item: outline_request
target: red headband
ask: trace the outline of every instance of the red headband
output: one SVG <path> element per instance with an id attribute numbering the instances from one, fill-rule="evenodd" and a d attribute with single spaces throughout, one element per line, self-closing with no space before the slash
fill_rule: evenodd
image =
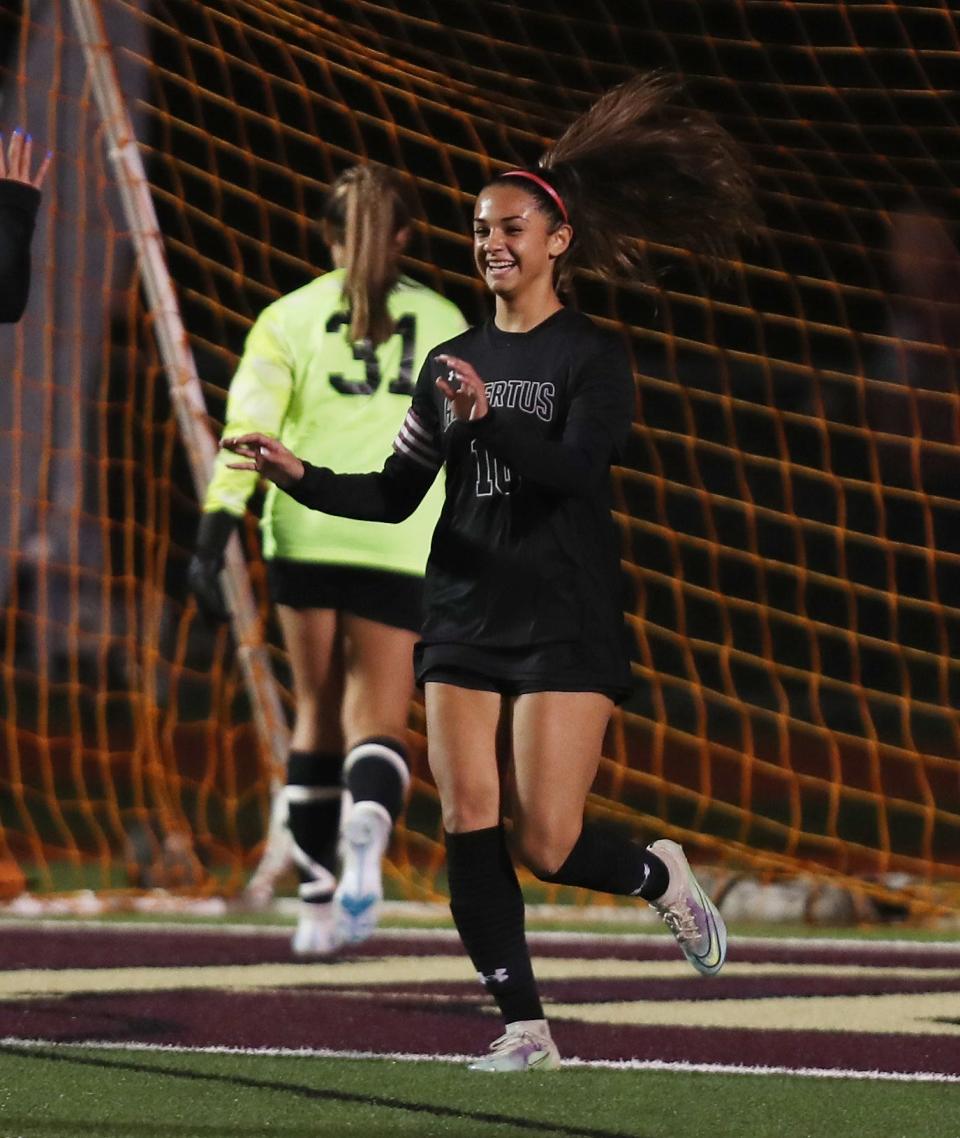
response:
<path id="1" fill-rule="evenodd" d="M 570 224 L 567 210 L 557 190 L 545 180 L 536 174 L 525 170 L 511 170 L 503 173 L 499 177 L 520 177 L 528 179 L 542 188 L 554 202 L 559 210 L 566 224 Z"/>

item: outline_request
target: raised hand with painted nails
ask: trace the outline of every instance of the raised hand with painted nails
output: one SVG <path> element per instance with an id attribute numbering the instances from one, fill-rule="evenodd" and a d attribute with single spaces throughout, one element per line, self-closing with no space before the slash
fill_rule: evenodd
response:
<path id="1" fill-rule="evenodd" d="M 2 135 L 0 135 L 0 178 L 28 185 L 41 190 L 52 160 L 52 153 L 48 151 L 33 171 L 33 138 L 17 127 L 12 133 L 8 144 L 4 150 Z"/>
<path id="2" fill-rule="evenodd" d="M 0 134 L 0 323 L 15 323 L 22 317 L 28 300 L 31 274 L 30 246 L 41 198 L 41 189 L 53 158 L 49 150 L 34 170 L 33 139 L 18 127 L 12 133 L 7 143 Z"/>

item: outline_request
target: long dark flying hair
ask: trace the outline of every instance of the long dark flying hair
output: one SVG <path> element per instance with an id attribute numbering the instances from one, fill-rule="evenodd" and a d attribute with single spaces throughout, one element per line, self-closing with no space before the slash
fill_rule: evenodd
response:
<path id="1" fill-rule="evenodd" d="M 340 174 L 329 190 L 323 214 L 331 238 L 344 246 L 346 269 L 343 294 L 351 315 L 350 337 L 353 343 L 369 339 L 376 346 L 388 339 L 394 331 L 386 300 L 398 277 L 397 257 L 391 243 L 396 234 L 410 224 L 410 213 L 401 179 L 390 169 L 372 164 L 352 166 Z"/>
<path id="2" fill-rule="evenodd" d="M 574 236 L 568 251 L 557 260 L 556 275 L 558 289 L 566 286 L 575 268 L 591 269 L 608 278 L 646 272 L 645 241 L 681 247 L 704 257 L 715 269 L 722 261 L 735 256 L 740 239 L 753 233 L 759 224 L 748 160 L 740 145 L 709 114 L 683 104 L 679 80 L 661 73 L 640 74 L 607 92 L 572 124 L 544 153 L 537 168 L 530 170 L 553 185 L 566 207 Z M 563 222 L 562 214 L 548 193 L 529 179 L 510 178 L 511 184 L 523 184 L 555 227 Z"/>

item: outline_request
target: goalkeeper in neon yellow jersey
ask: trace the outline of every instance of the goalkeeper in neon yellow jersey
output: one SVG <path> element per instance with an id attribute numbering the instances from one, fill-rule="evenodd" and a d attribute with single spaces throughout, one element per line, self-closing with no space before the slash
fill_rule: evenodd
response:
<path id="1" fill-rule="evenodd" d="M 406 523 L 394 525 L 337 518 L 306 508 L 270 485 L 263 509 L 262 534 L 270 588 L 291 665 L 295 704 L 285 795 L 294 858 L 300 877 L 300 916 L 292 944 L 296 953 L 326 955 L 345 943 L 363 940 L 375 929 L 381 893 L 381 861 L 409 782 L 404 739 L 413 685 L 413 649 L 420 629 L 423 573 L 443 494 L 439 483 Z M 375 467 L 402 425 L 426 351 L 466 328 L 462 315 L 451 302 L 399 272 L 399 260 L 411 233 L 411 220 L 398 176 L 383 168 L 364 164 L 347 169 L 330 188 L 322 228 L 336 269 L 269 305 L 255 322 L 228 393 L 225 436 L 262 429 L 316 462 L 361 474 Z M 208 490 L 188 578 L 200 609 L 211 619 L 227 618 L 219 582 L 225 548 L 257 483 L 257 475 L 228 469 L 229 454 L 221 451 Z"/>

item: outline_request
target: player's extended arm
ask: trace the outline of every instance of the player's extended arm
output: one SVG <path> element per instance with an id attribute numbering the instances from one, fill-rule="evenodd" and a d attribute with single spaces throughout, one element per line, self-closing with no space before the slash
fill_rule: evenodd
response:
<path id="1" fill-rule="evenodd" d="M 391 454 L 381 471 L 362 474 L 339 474 L 327 468 L 314 466 L 300 459 L 275 438 L 257 433 L 221 440 L 221 446 L 239 456 L 243 461 L 229 464 L 231 469 L 256 470 L 304 506 L 334 515 L 362 520 L 396 523 L 410 516 L 422 500 L 434 481 L 436 470 L 429 470 L 398 454 Z"/>

